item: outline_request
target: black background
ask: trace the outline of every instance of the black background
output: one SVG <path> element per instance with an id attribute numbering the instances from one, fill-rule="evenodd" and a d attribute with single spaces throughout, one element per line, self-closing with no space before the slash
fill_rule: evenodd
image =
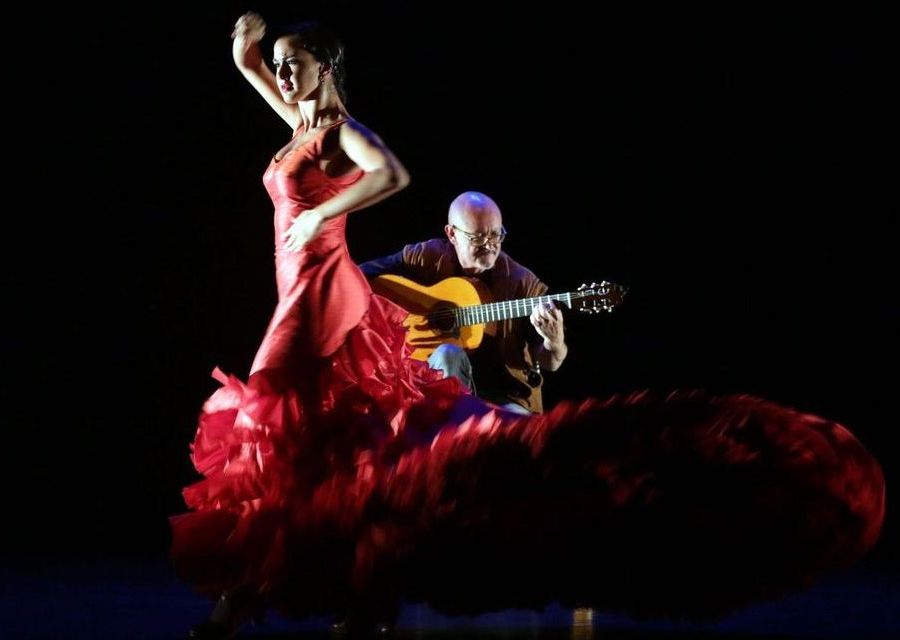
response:
<path id="1" fill-rule="evenodd" d="M 260 180 L 269 157 L 291 134 L 241 77 L 231 62 L 229 33 L 244 9 L 255 8 L 272 22 L 318 17 L 341 33 L 347 46 L 350 113 L 382 136 L 410 171 L 413 183 L 403 193 L 351 217 L 350 252 L 361 262 L 440 233 L 451 198 L 467 189 L 485 191 L 501 205 L 510 235 L 504 248 L 560 292 L 590 280 L 611 279 L 631 288 L 625 304 L 607 317 L 567 315 L 569 360 L 547 383 L 547 401 L 640 389 L 704 388 L 714 392 L 749 392 L 842 422 L 880 459 L 891 487 L 898 477 L 896 394 L 898 303 L 894 275 L 893 195 L 887 185 L 894 150 L 888 142 L 891 79 L 885 17 L 862 8 L 806 11 L 758 6 L 727 10 L 593 7 L 589 18 L 578 3 L 556 2 L 532 12 L 517 4 L 395 2 L 383 7 L 335 3 L 220 4 L 215 10 L 140 4 L 104 12 L 86 6 L 30 19 L 24 45 L 7 61 L 23 78 L 11 84 L 25 139 L 9 189 L 20 199 L 5 237 L 3 285 L 9 305 L 2 340 L 3 429 L 8 439 L 8 535 L 17 547 L 70 553 L 159 553 L 167 547 L 167 515 L 183 510 L 179 490 L 195 478 L 187 454 L 200 404 L 215 387 L 208 374 L 215 365 L 244 377 L 275 303 L 270 204 Z M 890 496 L 882 540 L 865 562 L 898 576 L 897 519 Z"/>

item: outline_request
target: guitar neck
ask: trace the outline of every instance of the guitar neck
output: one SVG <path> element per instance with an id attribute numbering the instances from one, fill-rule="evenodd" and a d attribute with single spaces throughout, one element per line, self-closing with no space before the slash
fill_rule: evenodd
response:
<path id="1" fill-rule="evenodd" d="M 530 315 L 534 307 L 546 302 L 559 301 L 571 308 L 572 300 L 582 297 L 580 292 L 568 292 L 566 293 L 549 295 L 461 307 L 454 309 L 454 315 L 458 326 L 467 326 L 522 317 Z"/>

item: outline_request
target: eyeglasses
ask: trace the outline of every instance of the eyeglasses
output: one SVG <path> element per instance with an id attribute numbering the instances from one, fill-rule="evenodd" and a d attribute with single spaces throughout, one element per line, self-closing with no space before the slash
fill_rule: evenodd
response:
<path id="1" fill-rule="evenodd" d="M 477 234 L 466 231 L 452 224 L 450 226 L 458 232 L 462 233 L 468 240 L 473 247 L 481 247 L 490 244 L 498 244 L 502 243 L 507 235 L 507 232 L 502 225 L 499 231 L 494 231 L 487 234 Z"/>

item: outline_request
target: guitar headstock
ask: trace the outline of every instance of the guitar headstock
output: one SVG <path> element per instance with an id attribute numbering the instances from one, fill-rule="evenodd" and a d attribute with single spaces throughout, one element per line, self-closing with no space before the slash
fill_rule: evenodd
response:
<path id="1" fill-rule="evenodd" d="M 577 288 L 578 303 L 574 307 L 585 313 L 599 313 L 603 311 L 610 312 L 621 303 L 627 291 L 623 286 L 605 281 L 599 283 L 583 284 Z"/>

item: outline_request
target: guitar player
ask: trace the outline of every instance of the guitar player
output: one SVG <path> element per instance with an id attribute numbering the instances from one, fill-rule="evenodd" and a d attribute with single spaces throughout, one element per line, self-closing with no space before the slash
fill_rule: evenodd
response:
<path id="1" fill-rule="evenodd" d="M 486 287 L 495 301 L 544 296 L 549 288 L 529 270 L 516 262 L 500 249 L 506 233 L 502 223 L 502 214 L 496 203 L 485 194 L 470 191 L 460 194 L 450 205 L 447 224 L 444 228 L 446 239 L 433 239 L 405 246 L 399 253 L 360 264 L 360 268 L 369 279 L 386 274 L 399 275 L 427 285 L 455 276 L 475 278 Z M 486 323 L 484 343 L 469 353 L 454 344 L 441 344 L 428 358 L 429 365 L 444 372 L 446 376 L 454 375 L 481 398 L 518 413 L 539 413 L 543 411 L 541 388 L 543 383 L 542 370 L 554 371 L 561 365 L 567 355 L 562 314 L 551 302 L 535 305 L 529 317 Z"/>

